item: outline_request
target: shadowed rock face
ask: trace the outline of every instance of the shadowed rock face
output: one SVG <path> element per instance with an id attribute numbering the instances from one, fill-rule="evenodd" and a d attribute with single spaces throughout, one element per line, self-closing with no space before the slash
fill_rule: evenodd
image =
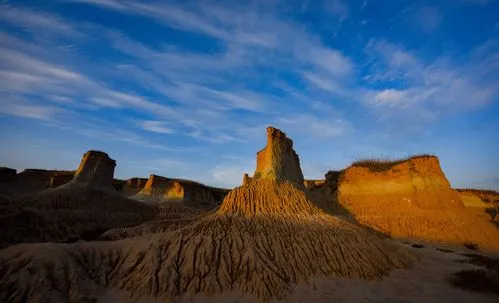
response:
<path id="1" fill-rule="evenodd" d="M 278 129 L 271 127 L 267 127 L 267 144 L 265 148 L 257 153 L 257 166 L 254 175 L 252 179 L 267 178 L 275 180 L 284 180 L 296 183 L 297 184 L 303 184 L 304 180 L 300 165 L 298 156 L 293 149 L 293 143 L 291 139 L 287 138 L 285 134 Z"/>
<path id="2" fill-rule="evenodd" d="M 83 156 L 83 157 L 71 183 L 73 184 L 78 183 L 87 185 L 91 187 L 103 188 L 114 190 L 113 185 L 112 187 L 113 181 L 114 169 L 116 165 L 115 160 L 111 159 L 106 153 L 98 151 L 88 151 Z"/>
<path id="3" fill-rule="evenodd" d="M 17 180 L 17 171 L 14 169 L 9 168 L 5 167 L 0 167 L 0 182 L 13 182 Z"/>
<path id="4" fill-rule="evenodd" d="M 60 173 L 56 173 L 55 175 L 51 177 L 50 182 L 50 187 L 53 188 L 63 185 L 69 182 L 73 179 L 74 175 L 75 172 L 73 170 L 72 172 Z"/>
<path id="5" fill-rule="evenodd" d="M 88 151 L 84 156 L 74 177 L 70 182 L 54 188 L 48 188 L 34 194 L 24 196 L 10 203 L 0 203 L 0 230 L 6 231 L 0 234 L 0 247 L 22 242 L 53 242 L 74 241 L 80 239 L 91 239 L 108 229 L 139 224 L 152 217 L 158 212 L 154 206 L 127 199 L 118 194 L 112 186 L 115 161 L 109 158 L 107 154 L 100 152 Z M 36 179 L 55 172 L 47 171 L 30 170 L 24 173 L 25 180 L 29 175 Z M 68 171 L 59 173 L 66 176 L 71 176 L 75 172 Z M 55 182 L 64 182 L 65 180 L 51 180 Z"/>

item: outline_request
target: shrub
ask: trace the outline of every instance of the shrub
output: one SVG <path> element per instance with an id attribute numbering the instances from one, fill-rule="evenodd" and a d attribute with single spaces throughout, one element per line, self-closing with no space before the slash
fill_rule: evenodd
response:
<path id="1" fill-rule="evenodd" d="M 406 158 L 398 159 L 390 159 L 389 157 L 381 158 L 372 157 L 367 159 L 360 159 L 355 161 L 350 165 L 353 167 L 363 167 L 367 168 L 372 172 L 382 172 L 386 171 L 390 169 L 394 166 L 398 164 L 402 163 L 411 159 L 422 157 L 432 157 L 432 155 L 424 154 L 420 154 L 418 155 L 414 155 Z"/>

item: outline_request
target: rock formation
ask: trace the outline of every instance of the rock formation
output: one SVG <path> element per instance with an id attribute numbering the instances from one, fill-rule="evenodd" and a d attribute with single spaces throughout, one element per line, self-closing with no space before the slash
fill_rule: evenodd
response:
<path id="1" fill-rule="evenodd" d="M 5 167 L 0 167 L 0 182 L 5 183 L 9 183 L 17 181 L 17 171 L 14 169 L 9 168 Z"/>
<path id="2" fill-rule="evenodd" d="M 26 169 L 14 176 L 12 171 L 8 169 L 9 181 L 0 181 L 0 195 L 11 197 L 18 197 L 36 193 L 51 187 L 51 181 L 52 177 L 58 174 L 62 174 L 71 173 L 68 171 L 36 169 Z"/>
<path id="3" fill-rule="evenodd" d="M 152 174 L 149 178 L 144 187 L 139 193 L 130 198 L 141 201 L 157 203 L 181 203 L 186 206 L 191 207 L 209 209 L 216 207 L 221 201 L 227 192 L 226 190 L 209 187 L 199 183 L 187 180 L 173 179 L 163 177 Z"/>
<path id="4" fill-rule="evenodd" d="M 81 186 L 87 186 L 93 188 L 105 189 L 110 190 L 114 190 L 113 183 L 114 167 L 115 169 L 116 164 L 115 160 L 111 159 L 106 153 L 99 151 L 94 151 L 92 150 L 85 153 L 76 172 L 72 181 L 67 184 L 69 185 L 73 185 L 77 184 Z"/>
<path id="5" fill-rule="evenodd" d="M 63 185 L 69 182 L 73 179 L 75 172 L 73 171 L 69 172 L 64 172 L 56 173 L 51 177 L 50 182 L 50 187 L 53 188 Z"/>
<path id="6" fill-rule="evenodd" d="M 129 197 L 138 194 L 145 186 L 148 180 L 147 178 L 133 178 L 126 180 L 120 191 L 120 193 L 127 197 Z"/>
<path id="7" fill-rule="evenodd" d="M 109 158 L 106 153 L 90 151 L 85 153 L 78 169 L 71 181 L 63 185 L 20 198 L 10 205 L 0 205 L 0 230 L 5 231 L 0 234 L 0 247 L 22 242 L 39 242 L 50 241 L 55 242 L 74 241 L 80 239 L 91 239 L 96 237 L 101 233 L 111 228 L 135 225 L 153 217 L 158 211 L 156 207 L 124 198 L 116 192 L 112 186 L 115 161 Z"/>
<path id="8" fill-rule="evenodd" d="M 380 203 L 388 207 L 416 208 L 423 209 L 439 209 L 462 208 L 463 205 L 456 191 L 453 190 L 440 167 L 438 158 L 433 156 L 417 156 L 396 164 L 384 170 L 378 170 L 372 167 L 360 165 L 353 165 L 341 173 L 338 193 L 341 200 L 351 205 L 360 205 L 366 207 L 375 206 Z"/>
<path id="9" fill-rule="evenodd" d="M 291 148 L 291 141 L 280 131 L 269 127 L 269 143 L 266 149 L 258 154 L 260 160 L 254 179 L 229 193 L 217 210 L 172 230 L 162 230 L 154 234 L 148 233 L 158 231 L 146 228 L 133 231 L 133 238 L 112 242 L 103 242 L 66 245 L 26 245 L 0 250 L 0 301 L 43 300 L 57 295 L 62 301 L 85 300 L 96 300 L 108 290 L 121 291 L 134 301 L 157 299 L 167 301 L 181 295 L 198 294 L 220 294 L 234 291 L 255 296 L 260 301 L 267 301 L 272 298 L 285 299 L 296 284 L 308 284 L 313 278 L 334 276 L 367 279 L 378 279 L 393 269 L 410 267 L 415 258 L 409 251 L 377 233 L 326 214 L 307 198 L 297 155 Z M 181 196 L 183 182 L 150 178 L 148 182 L 164 184 L 173 190 L 172 198 Z M 65 275 L 53 275 L 60 271 Z"/>
<path id="10" fill-rule="evenodd" d="M 465 189 L 455 189 L 458 193 L 460 198 L 466 207 L 475 207 L 484 208 L 492 206 L 494 204 L 499 204 L 499 193 L 495 191 L 489 190 Z"/>
<path id="11" fill-rule="evenodd" d="M 431 156 L 418 156 L 404 160 L 389 162 L 368 161 L 357 163 L 336 174 L 338 187 L 332 198 L 338 205 L 338 209 L 343 210 L 355 217 L 358 222 L 398 238 L 416 238 L 426 241 L 450 244 L 461 246 L 466 242 L 474 242 L 484 249 L 499 250 L 499 230 L 487 221 L 488 215 L 482 212 L 475 213 L 465 208 L 457 192 L 452 189 L 440 167 L 438 158 Z"/>
<path id="12" fill-rule="evenodd" d="M 299 184 L 303 184 L 304 180 L 300 165 L 298 156 L 293 149 L 293 141 L 287 137 L 284 133 L 277 129 L 272 127 L 267 127 L 267 143 L 266 147 L 257 153 L 257 166 L 252 180 L 264 178 L 267 178 L 275 180 L 285 180 Z"/>

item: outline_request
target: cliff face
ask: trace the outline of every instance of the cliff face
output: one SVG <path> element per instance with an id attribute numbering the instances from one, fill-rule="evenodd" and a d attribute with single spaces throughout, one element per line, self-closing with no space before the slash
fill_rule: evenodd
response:
<path id="1" fill-rule="evenodd" d="M 72 182 L 76 183 L 85 184 L 92 187 L 106 188 L 113 189 L 113 177 L 116 164 L 115 160 L 111 159 L 106 153 L 98 151 L 89 151 L 84 154 L 79 166 L 73 178 Z"/>
<path id="2" fill-rule="evenodd" d="M 391 165 L 379 167 L 371 165 L 353 165 L 338 174 L 337 183 L 338 187 L 335 196 L 338 210 L 354 217 L 360 223 L 389 234 L 394 237 L 403 239 L 414 238 L 425 241 L 462 246 L 466 242 L 477 243 L 482 250 L 499 250 L 499 230 L 489 222 L 489 216 L 481 209 L 465 208 L 457 192 L 452 189 L 440 167 L 438 158 L 430 156 L 412 158 L 405 161 L 399 161 Z"/>
<path id="3" fill-rule="evenodd" d="M 227 191 L 221 189 L 211 188 L 199 183 L 186 180 L 172 179 L 159 176 L 153 174 L 150 176 L 142 190 L 130 198 L 137 200 L 158 203 L 182 203 L 186 206 L 201 208 L 213 208 L 217 206 L 223 198 L 227 192 Z"/>
<path id="4" fill-rule="evenodd" d="M 435 209 L 463 208 L 463 205 L 457 193 L 451 187 L 440 167 L 438 158 L 430 156 L 412 158 L 381 171 L 369 167 L 359 166 L 351 166 L 341 173 L 339 179 L 338 192 L 340 201 L 349 205 L 353 208 L 359 207 L 382 206 L 390 208 L 402 207 L 406 208 Z"/>
<path id="5" fill-rule="evenodd" d="M 267 178 L 275 180 L 284 180 L 298 184 L 303 184 L 304 180 L 300 165 L 298 156 L 293 149 L 293 143 L 291 139 L 287 138 L 285 134 L 276 128 L 268 127 L 267 130 L 267 143 L 266 147 L 257 153 L 257 166 L 254 175 L 252 179 L 260 179 Z"/>

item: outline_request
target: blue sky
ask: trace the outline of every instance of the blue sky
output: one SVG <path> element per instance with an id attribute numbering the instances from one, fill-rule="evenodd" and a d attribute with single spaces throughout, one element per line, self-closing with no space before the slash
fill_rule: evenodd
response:
<path id="1" fill-rule="evenodd" d="M 102 149 L 118 162 L 115 175 L 122 178 L 155 174 L 194 179 L 211 185 L 232 186 L 240 184 L 243 172 L 254 172 L 256 151 L 265 145 L 265 126 L 272 125 L 282 129 L 293 139 L 306 177 L 321 178 L 328 169 L 341 169 L 356 159 L 376 156 L 396 158 L 418 153 L 436 154 L 453 187 L 499 188 L 499 0 L 390 1 L 375 0 L 273 1 L 161 1 L 76 0 L 72 1 L 0 1 L 0 165 L 18 168 L 76 168 L 83 153 L 90 149 Z"/>

